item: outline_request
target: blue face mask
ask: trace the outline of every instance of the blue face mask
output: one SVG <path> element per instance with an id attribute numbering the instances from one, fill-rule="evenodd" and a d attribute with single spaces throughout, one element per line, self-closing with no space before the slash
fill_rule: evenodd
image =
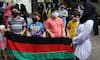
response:
<path id="1" fill-rule="evenodd" d="M 52 17 L 55 18 L 56 18 L 60 15 L 59 14 L 58 12 L 54 12 L 53 14 L 52 12 Z"/>
<path id="2" fill-rule="evenodd" d="M 84 11 L 85 10 L 81 10 L 80 13 L 81 17 L 83 15 Z"/>

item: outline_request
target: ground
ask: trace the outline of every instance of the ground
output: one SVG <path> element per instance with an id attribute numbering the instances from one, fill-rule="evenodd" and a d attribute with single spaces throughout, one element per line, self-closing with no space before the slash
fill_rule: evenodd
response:
<path id="1" fill-rule="evenodd" d="M 92 43 L 92 52 L 88 60 L 100 60 L 100 34 L 97 36 L 93 36 L 92 41 L 91 39 Z M 99 34 L 100 32 L 100 26 L 99 28 Z"/>

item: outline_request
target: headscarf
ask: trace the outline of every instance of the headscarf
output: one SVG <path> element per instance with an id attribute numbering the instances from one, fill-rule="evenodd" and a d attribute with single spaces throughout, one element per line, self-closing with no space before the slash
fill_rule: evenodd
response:
<path id="1" fill-rule="evenodd" d="M 86 3 L 85 1 L 83 5 L 85 8 L 83 15 L 80 20 L 81 25 L 82 24 L 86 22 L 87 20 L 92 19 L 90 20 L 95 20 L 96 14 L 96 9 L 91 2 L 92 1 L 87 0 L 89 1 L 86 0 Z"/>

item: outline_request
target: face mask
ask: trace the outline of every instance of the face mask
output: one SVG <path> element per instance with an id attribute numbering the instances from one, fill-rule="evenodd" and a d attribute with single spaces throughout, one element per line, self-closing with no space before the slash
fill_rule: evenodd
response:
<path id="1" fill-rule="evenodd" d="M 17 12 L 12 12 L 13 17 L 15 17 L 19 14 Z"/>
<path id="2" fill-rule="evenodd" d="M 52 17 L 56 18 L 60 15 L 59 14 L 58 12 L 54 12 L 53 14 L 52 12 Z"/>
<path id="3" fill-rule="evenodd" d="M 81 17 L 83 15 L 84 11 L 85 10 L 81 10 L 80 13 Z"/>
<path id="4" fill-rule="evenodd" d="M 40 18 L 32 18 L 34 23 L 40 20 Z"/>

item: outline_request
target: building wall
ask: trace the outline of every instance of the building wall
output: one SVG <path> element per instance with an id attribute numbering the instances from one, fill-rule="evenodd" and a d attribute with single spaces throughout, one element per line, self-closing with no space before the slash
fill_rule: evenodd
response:
<path id="1" fill-rule="evenodd" d="M 19 5 L 23 3 L 25 5 L 28 12 L 29 13 L 33 12 L 32 11 L 31 4 L 31 0 L 13 0 L 13 4 L 14 3 L 20 4 Z"/>

